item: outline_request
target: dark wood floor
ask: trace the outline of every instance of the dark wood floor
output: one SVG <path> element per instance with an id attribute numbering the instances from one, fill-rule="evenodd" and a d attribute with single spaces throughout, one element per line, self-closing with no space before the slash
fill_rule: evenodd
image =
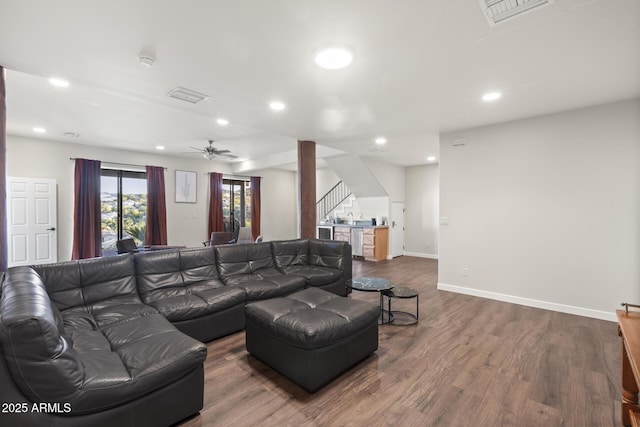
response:
<path id="1" fill-rule="evenodd" d="M 558 313 L 436 290 L 437 261 L 410 257 L 400 258 L 379 263 L 354 261 L 353 276 L 376 276 L 391 279 L 395 284 L 413 287 L 420 292 L 420 322 L 413 326 L 382 325 L 379 329 L 379 349 L 375 354 L 351 369 L 315 394 L 309 394 L 247 353 L 245 349 L 243 332 L 209 343 L 206 363 L 204 408 L 201 414 L 183 423 L 184 427 L 205 426 L 374 426 L 386 425 L 409 426 L 620 426 L 620 344 L 615 323 Z M 349 297 L 377 302 L 377 294 L 356 291 Z M 402 300 L 399 304 L 411 311 L 413 300 Z"/>

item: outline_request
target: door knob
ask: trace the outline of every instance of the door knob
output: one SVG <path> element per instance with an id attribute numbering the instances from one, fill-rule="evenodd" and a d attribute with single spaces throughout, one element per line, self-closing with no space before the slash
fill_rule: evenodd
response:
<path id="1" fill-rule="evenodd" d="M 52 227 L 45 230 L 49 231 L 54 231 L 57 229 L 54 227 Z"/>

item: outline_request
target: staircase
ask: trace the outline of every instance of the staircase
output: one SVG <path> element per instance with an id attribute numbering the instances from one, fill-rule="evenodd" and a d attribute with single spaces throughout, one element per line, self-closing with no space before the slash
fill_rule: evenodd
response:
<path id="1" fill-rule="evenodd" d="M 317 203 L 317 220 L 322 221 L 326 217 L 337 207 L 347 199 L 352 193 L 350 189 L 345 185 L 343 181 L 339 181 L 336 185 L 325 194 Z"/>

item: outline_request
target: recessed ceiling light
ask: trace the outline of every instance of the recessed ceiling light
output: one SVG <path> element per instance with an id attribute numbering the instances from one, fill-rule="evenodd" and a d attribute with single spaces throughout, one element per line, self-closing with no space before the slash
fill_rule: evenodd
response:
<path id="1" fill-rule="evenodd" d="M 165 146 L 159 145 L 158 144 L 155 148 L 158 150 L 165 150 Z"/>
<path id="2" fill-rule="evenodd" d="M 269 105 L 269 106 L 272 110 L 279 111 L 284 110 L 286 107 L 284 103 L 279 101 L 272 101 Z"/>
<path id="3" fill-rule="evenodd" d="M 432 162 L 436 160 L 436 157 L 434 156 L 429 156 L 428 158 L 427 156 L 427 161 L 428 161 Z"/>
<path id="4" fill-rule="evenodd" d="M 386 143 L 387 142 L 386 138 L 382 137 L 379 137 L 375 139 L 375 143 L 379 145 L 382 145 Z"/>
<path id="5" fill-rule="evenodd" d="M 227 120 L 223 118 L 218 118 L 217 121 L 218 125 L 223 126 L 225 126 L 229 124 L 228 120 Z"/>
<path id="6" fill-rule="evenodd" d="M 340 44 L 328 44 L 322 46 L 315 51 L 314 59 L 317 65 L 323 68 L 331 70 L 336 70 L 344 68 L 350 65 L 353 61 L 354 56 L 353 51 L 350 47 Z"/>
<path id="7" fill-rule="evenodd" d="M 49 79 L 50 84 L 51 84 L 58 87 L 67 87 L 69 86 L 69 82 L 66 80 L 58 78 L 53 77 Z"/>
<path id="8" fill-rule="evenodd" d="M 31 130 L 33 130 L 33 132 L 38 133 L 46 133 L 46 129 L 42 127 L 35 127 Z"/>
<path id="9" fill-rule="evenodd" d="M 501 98 L 502 94 L 498 92 L 490 92 L 492 93 L 487 93 L 482 97 L 483 101 L 488 102 L 496 100 L 500 98 Z"/>

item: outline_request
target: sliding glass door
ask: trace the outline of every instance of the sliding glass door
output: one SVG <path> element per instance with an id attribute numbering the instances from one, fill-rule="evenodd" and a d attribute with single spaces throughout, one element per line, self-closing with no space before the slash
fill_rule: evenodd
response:
<path id="1" fill-rule="evenodd" d="M 222 197 L 224 229 L 230 231 L 234 230 L 232 225 L 235 219 L 239 222 L 241 227 L 251 227 L 251 194 L 250 183 L 247 181 L 223 179 L 223 192 Z"/>
<path id="2" fill-rule="evenodd" d="M 101 180 L 101 207 L 102 241 L 103 252 L 116 249 L 115 244 L 117 240 L 129 237 L 133 238 L 137 245 L 143 245 L 146 227 L 146 207 L 147 203 L 146 184 L 146 173 L 119 170 L 103 169 Z"/>

